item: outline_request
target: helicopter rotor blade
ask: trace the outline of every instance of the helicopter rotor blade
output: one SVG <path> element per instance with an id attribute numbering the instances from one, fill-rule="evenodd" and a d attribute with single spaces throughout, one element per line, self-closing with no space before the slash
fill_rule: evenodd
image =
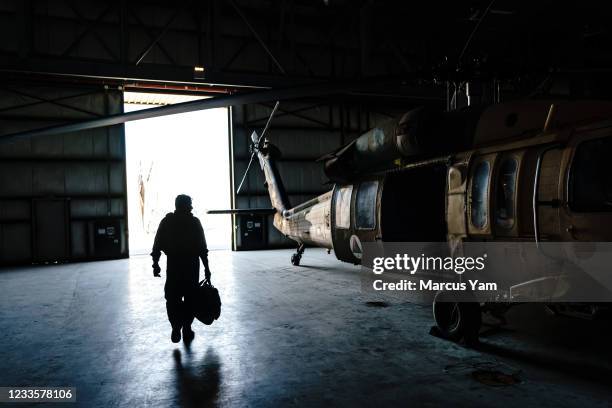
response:
<path id="1" fill-rule="evenodd" d="M 257 146 L 259 146 L 260 141 L 263 139 L 267 131 L 276 112 L 280 103 L 280 101 L 276 101 L 276 102 L 269 117 L 263 130 L 257 141 Z"/>
<path id="2" fill-rule="evenodd" d="M 251 136 L 253 143 L 253 150 L 247 167 L 240 183 L 235 194 L 239 193 L 247 177 L 255 155 L 260 145 L 261 140 L 263 139 L 267 131 L 278 108 L 280 101 L 276 101 L 271 113 L 261 134 L 258 138 L 255 130 Z"/>
<path id="3" fill-rule="evenodd" d="M 110 115 L 99 118 L 57 125 L 19 132 L 0 136 L 0 142 L 13 142 L 37 137 L 61 134 L 121 124 L 132 121 L 183 113 L 236 105 L 241 105 L 266 102 L 343 93 L 349 89 L 348 85 L 341 85 L 330 83 L 289 88 L 260 90 L 180 103 L 118 114 Z"/>
<path id="4" fill-rule="evenodd" d="M 237 195 L 240 191 L 246 179 L 250 168 L 253 162 L 254 157 L 256 153 L 253 150 L 253 153 L 252 153 L 247 167 L 245 171 L 241 181 L 237 189 L 236 193 Z"/>

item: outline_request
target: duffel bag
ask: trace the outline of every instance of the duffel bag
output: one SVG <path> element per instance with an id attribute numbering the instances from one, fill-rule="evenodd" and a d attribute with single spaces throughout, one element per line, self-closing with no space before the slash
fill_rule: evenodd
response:
<path id="1" fill-rule="evenodd" d="M 221 311 L 221 302 L 218 290 L 208 281 L 202 280 L 195 289 L 193 296 L 191 298 L 190 306 L 195 317 L 204 324 L 209 325 L 219 318 Z"/>

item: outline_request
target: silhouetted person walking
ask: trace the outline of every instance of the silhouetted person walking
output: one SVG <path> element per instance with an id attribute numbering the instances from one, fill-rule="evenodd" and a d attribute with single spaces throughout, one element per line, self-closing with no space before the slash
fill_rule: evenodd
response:
<path id="1" fill-rule="evenodd" d="M 191 341 L 194 337 L 194 333 L 191 328 L 194 316 L 186 305 L 194 289 L 198 285 L 200 261 L 201 259 L 205 269 L 205 279 L 209 281 L 211 276 L 207 256 L 208 250 L 202 225 L 198 218 L 192 215 L 192 199 L 186 195 L 178 195 L 175 200 L 175 213 L 168 213 L 161 222 L 157 231 L 152 252 L 154 276 L 159 277 L 161 269 L 158 263 L 162 250 L 167 256 L 167 276 L 165 286 L 165 295 L 168 318 L 172 327 L 171 340 L 176 343 L 181 340 L 181 328 L 185 342 Z"/>

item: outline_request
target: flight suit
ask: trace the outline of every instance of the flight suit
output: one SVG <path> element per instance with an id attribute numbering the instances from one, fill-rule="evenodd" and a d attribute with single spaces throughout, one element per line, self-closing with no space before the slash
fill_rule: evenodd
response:
<path id="1" fill-rule="evenodd" d="M 165 295 L 168 318 L 174 331 L 184 327 L 189 328 L 195 318 L 186 305 L 199 280 L 199 261 L 201 257 L 205 269 L 207 278 L 210 278 L 207 255 L 208 251 L 204 233 L 201 223 L 198 218 L 192 215 L 190 211 L 176 211 L 172 213 L 168 213 L 161 222 L 157 231 L 151 256 L 156 265 L 163 251 L 166 255 L 167 261 Z"/>

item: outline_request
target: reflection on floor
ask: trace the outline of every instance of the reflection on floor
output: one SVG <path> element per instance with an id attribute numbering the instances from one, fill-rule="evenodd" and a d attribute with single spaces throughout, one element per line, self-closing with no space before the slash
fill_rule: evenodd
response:
<path id="1" fill-rule="evenodd" d="M 474 351 L 430 336 L 431 309 L 397 300 L 375 298 L 361 293 L 358 267 L 339 263 L 321 250 L 307 250 L 299 267 L 290 266 L 290 250 L 251 252 L 211 252 L 213 282 L 221 291 L 223 307 L 221 318 L 211 326 L 195 324 L 196 338 L 189 348 L 169 342 L 170 328 L 166 320 L 163 295 L 163 279 L 153 279 L 148 257 L 137 257 L 126 260 L 26 268 L 4 269 L 0 274 L 0 351 L 0 386 L 76 386 L 78 405 L 85 407 L 151 407 L 372 405 L 433 406 L 607 406 L 611 396 L 610 341 L 610 325 L 548 317 L 535 310 L 517 308 L 510 316 L 510 329 L 490 333 L 483 338 L 484 348 Z M 474 374 L 484 368 L 515 374 L 520 383 L 498 387 Z"/>

